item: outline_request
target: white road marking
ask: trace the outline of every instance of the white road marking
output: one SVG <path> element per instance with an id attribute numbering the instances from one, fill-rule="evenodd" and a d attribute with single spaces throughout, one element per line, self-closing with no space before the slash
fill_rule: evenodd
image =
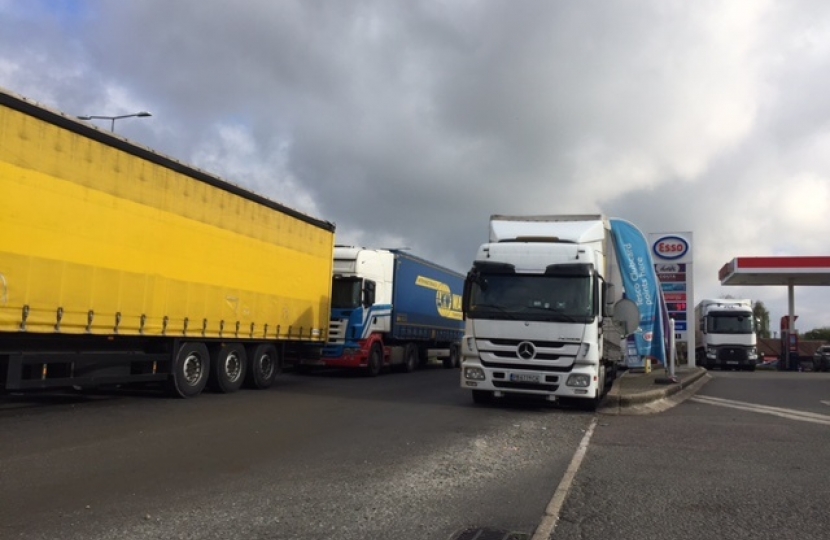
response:
<path id="1" fill-rule="evenodd" d="M 830 400 L 821 400 L 820 402 L 823 404 L 830 406 Z"/>
<path id="2" fill-rule="evenodd" d="M 782 417 L 789 419 L 815 423 L 825 425 L 830 425 L 830 416 L 821 414 L 783 408 L 761 405 L 738 401 L 730 400 L 708 396 L 694 396 L 690 400 L 700 403 L 771 415 Z"/>
<path id="3" fill-rule="evenodd" d="M 548 540 L 551 536 L 558 522 L 560 513 L 572 484 L 588 448 L 591 437 L 597 424 L 597 417 L 595 416 L 578 447 L 566 471 L 546 509 L 544 516 L 534 533 L 531 540 Z"/>

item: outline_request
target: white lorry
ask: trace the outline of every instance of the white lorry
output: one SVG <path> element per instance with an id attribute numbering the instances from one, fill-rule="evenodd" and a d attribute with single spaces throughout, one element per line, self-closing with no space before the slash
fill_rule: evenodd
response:
<path id="1" fill-rule="evenodd" d="M 622 298 L 622 281 L 616 260 L 609 219 L 599 215 L 537 216 L 494 216 L 490 220 L 490 242 L 481 245 L 465 283 L 463 299 L 465 326 L 462 348 L 461 387 L 471 391 L 475 403 L 483 403 L 508 394 L 542 395 L 549 401 L 567 401 L 584 408 L 595 409 L 613 378 L 622 353 L 621 340 L 639 327 L 639 310 L 632 300 Z"/>
<path id="2" fill-rule="evenodd" d="M 753 371 L 758 361 L 756 333 L 756 323 L 750 299 L 704 299 L 698 303 L 695 309 L 696 339 L 696 364 L 706 368 L 736 369 Z"/>

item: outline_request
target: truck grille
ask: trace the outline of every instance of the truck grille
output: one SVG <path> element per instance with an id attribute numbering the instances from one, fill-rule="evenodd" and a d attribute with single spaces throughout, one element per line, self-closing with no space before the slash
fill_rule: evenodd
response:
<path id="1" fill-rule="evenodd" d="M 480 357 L 481 366 L 494 369 L 507 369 L 511 370 L 524 369 L 536 372 L 543 372 L 566 373 L 570 371 L 573 367 L 573 362 L 562 366 L 553 366 L 540 364 L 520 363 L 504 363 L 487 361 Z"/>
<path id="2" fill-rule="evenodd" d="M 568 371 L 572 365 L 580 346 L 579 343 L 552 341 L 542 341 L 499 339 L 481 339 L 476 342 L 482 364 L 488 367 L 506 368 L 515 367 L 525 367 L 537 370 L 554 371 Z"/>
<path id="3" fill-rule="evenodd" d="M 748 354 L 746 348 L 734 347 L 723 347 L 718 350 L 718 360 L 723 361 L 733 361 L 744 362 L 748 360 Z"/>
<path id="4" fill-rule="evenodd" d="M 327 343 L 332 344 L 341 344 L 345 342 L 345 335 L 347 328 L 348 319 L 332 319 L 330 322 L 328 337 Z"/>

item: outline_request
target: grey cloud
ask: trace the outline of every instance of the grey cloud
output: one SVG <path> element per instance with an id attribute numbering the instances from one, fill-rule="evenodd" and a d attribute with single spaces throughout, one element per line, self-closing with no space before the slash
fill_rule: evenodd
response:
<path id="1" fill-rule="evenodd" d="M 216 171 L 229 179 L 337 223 L 339 239 L 375 245 L 398 243 L 463 272 L 486 235 L 490 213 L 580 213 L 601 211 L 631 220 L 645 231 L 694 230 L 701 259 L 698 290 L 718 292 L 715 267 L 736 255 L 771 252 L 790 245 L 795 252 L 815 250 L 817 242 L 792 241 L 792 236 L 828 237 L 830 226 L 805 217 L 781 218 L 771 206 L 786 198 L 786 182 L 809 190 L 809 179 L 830 176 L 826 150 L 829 37 L 821 21 L 830 20 L 824 2 L 667 3 L 663 2 L 448 2 L 371 0 L 338 2 L 300 0 L 190 3 L 148 0 L 132 2 L 82 1 L 80 14 L 58 14 L 0 7 L 3 20 L 14 20 L 15 33 L 0 35 L 0 43 L 17 61 L 0 62 L 0 83 L 69 111 L 136 105 L 154 112 L 153 121 L 124 124 L 124 133 L 158 150 Z"/>

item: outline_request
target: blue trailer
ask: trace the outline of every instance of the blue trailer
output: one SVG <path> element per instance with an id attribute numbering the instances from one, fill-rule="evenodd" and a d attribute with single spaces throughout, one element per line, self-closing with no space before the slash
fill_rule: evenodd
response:
<path id="1" fill-rule="evenodd" d="M 461 307 L 464 275 L 399 250 L 376 249 L 336 246 L 335 251 L 331 314 L 328 338 L 318 363 L 331 367 L 364 369 L 369 376 L 376 376 L 388 365 L 409 373 L 427 362 L 430 357 L 440 358 L 446 368 L 460 366 L 460 340 L 463 333 L 463 317 Z"/>

